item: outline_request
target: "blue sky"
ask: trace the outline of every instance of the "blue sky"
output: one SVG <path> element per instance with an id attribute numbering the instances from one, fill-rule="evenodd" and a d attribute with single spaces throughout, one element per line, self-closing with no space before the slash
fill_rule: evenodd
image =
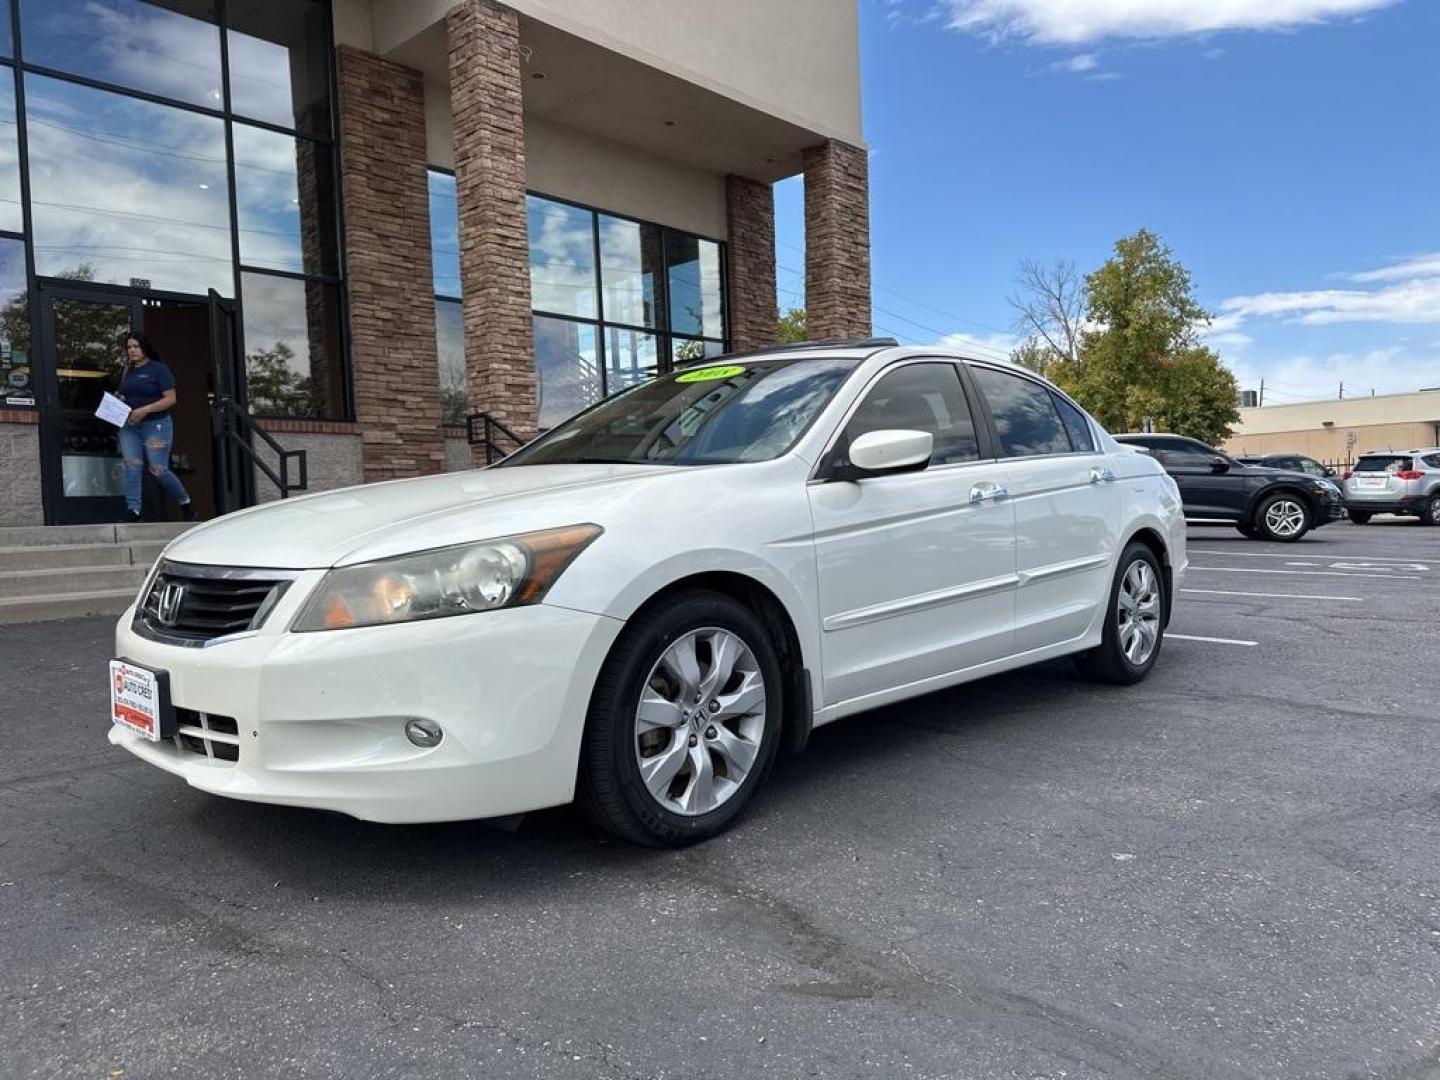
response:
<path id="1" fill-rule="evenodd" d="M 1349 393 L 1394 392 L 1440 385 L 1440 2 L 1433 0 L 969 0 L 859 0 L 865 134 L 871 153 L 873 277 L 876 331 L 923 344 L 962 334 L 988 354 L 1008 348 L 1014 313 L 1007 303 L 1019 259 L 1070 259 L 1087 271 L 1104 261 L 1115 239 L 1142 227 L 1158 232 L 1191 271 L 1201 301 L 1218 316 L 1209 340 L 1249 389 L 1266 378 L 1266 404 Z M 803 186 L 794 179 L 777 186 L 777 246 L 781 307 L 798 305 L 803 287 Z"/>

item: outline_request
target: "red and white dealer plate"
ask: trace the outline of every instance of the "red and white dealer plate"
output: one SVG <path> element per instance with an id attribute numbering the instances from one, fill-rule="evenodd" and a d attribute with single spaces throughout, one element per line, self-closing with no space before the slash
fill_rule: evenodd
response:
<path id="1" fill-rule="evenodd" d="M 169 700 L 168 673 L 119 659 L 109 661 L 111 708 L 112 722 L 153 741 L 173 736 L 173 712 Z"/>

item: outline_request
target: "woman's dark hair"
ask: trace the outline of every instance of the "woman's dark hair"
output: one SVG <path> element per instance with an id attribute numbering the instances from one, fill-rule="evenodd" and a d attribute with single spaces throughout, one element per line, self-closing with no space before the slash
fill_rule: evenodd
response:
<path id="1" fill-rule="evenodd" d="M 121 338 L 122 351 L 132 339 L 136 341 L 147 360 L 156 361 L 160 359 L 154 347 L 146 335 L 137 331 L 130 331 Z"/>

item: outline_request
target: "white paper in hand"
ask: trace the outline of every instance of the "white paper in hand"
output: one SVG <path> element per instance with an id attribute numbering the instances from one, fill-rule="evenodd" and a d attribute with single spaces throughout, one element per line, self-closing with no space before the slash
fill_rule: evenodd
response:
<path id="1" fill-rule="evenodd" d="M 95 413 L 96 418 L 118 427 L 126 426 L 131 410 L 123 401 L 108 392 L 104 392 L 101 402 Z"/>

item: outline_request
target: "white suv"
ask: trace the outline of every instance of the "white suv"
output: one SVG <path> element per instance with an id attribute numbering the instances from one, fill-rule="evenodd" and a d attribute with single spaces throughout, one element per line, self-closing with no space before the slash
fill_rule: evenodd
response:
<path id="1" fill-rule="evenodd" d="M 1131 684 L 1150 671 L 1187 564 L 1182 506 L 1175 485 L 1156 461 L 1119 445 L 1065 395 L 1026 371 L 944 351 L 875 341 L 728 356 L 635 386 L 590 408 L 492 468 L 370 485 L 269 504 L 205 523 L 170 544 L 117 628 L 110 741 L 203 790 L 232 798 L 323 808 L 386 823 L 506 816 L 577 799 L 601 826 L 641 844 L 682 844 L 726 828 L 758 789 L 780 747 L 801 748 L 814 725 L 998 672 L 1068 655 L 1096 678 Z"/>
<path id="2" fill-rule="evenodd" d="M 1343 477 L 1346 508 L 1351 521 L 1363 525 L 1377 512 L 1418 516 L 1423 525 L 1440 525 L 1440 447 L 1399 452 L 1373 452 L 1363 455 Z"/>

